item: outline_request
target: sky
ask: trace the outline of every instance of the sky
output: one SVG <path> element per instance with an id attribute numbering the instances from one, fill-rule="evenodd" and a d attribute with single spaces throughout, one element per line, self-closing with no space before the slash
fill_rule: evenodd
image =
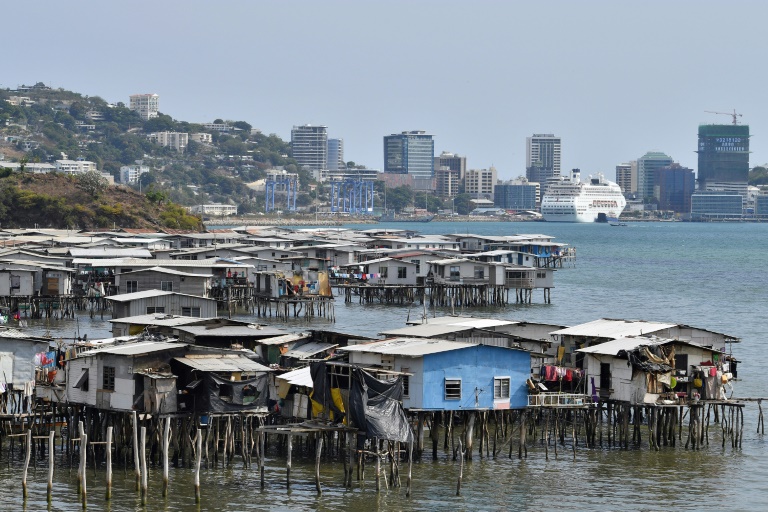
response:
<path id="1" fill-rule="evenodd" d="M 562 170 L 579 167 L 583 173 L 603 172 L 612 179 L 616 164 L 639 158 L 648 151 L 663 151 L 685 166 L 695 169 L 698 124 L 731 123 L 732 117 L 704 112 L 741 112 L 740 123 L 751 125 L 751 166 L 768 163 L 768 116 L 765 20 L 768 16 L 768 1 L 516 1 L 394 0 L 318 1 L 80 0 L 72 2 L 30 0 L 2 5 L 4 53 L 0 70 L 0 88 L 40 82 L 126 104 L 131 93 L 159 93 L 160 111 L 178 120 L 207 123 L 217 118 L 243 121 L 289 141 L 292 125 L 326 124 L 329 137 L 344 139 L 345 160 L 383 169 L 383 135 L 421 129 L 434 136 L 436 155 L 445 150 L 466 156 L 468 168 L 496 167 L 501 180 L 525 175 L 525 138 L 535 133 L 552 133 L 562 138 Z"/>

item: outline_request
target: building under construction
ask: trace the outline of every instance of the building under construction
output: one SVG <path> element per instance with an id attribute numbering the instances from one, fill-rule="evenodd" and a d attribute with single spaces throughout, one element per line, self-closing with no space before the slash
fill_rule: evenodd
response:
<path id="1" fill-rule="evenodd" d="M 745 189 L 748 180 L 749 164 L 749 125 L 736 125 L 734 113 L 734 124 L 718 124 L 700 125 L 698 132 L 698 190 L 703 190 L 738 184 L 743 184 Z"/>

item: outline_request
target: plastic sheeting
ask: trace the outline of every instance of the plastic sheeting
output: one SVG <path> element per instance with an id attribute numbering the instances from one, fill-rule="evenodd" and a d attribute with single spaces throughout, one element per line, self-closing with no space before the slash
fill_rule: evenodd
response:
<path id="1" fill-rule="evenodd" d="M 351 387 L 349 401 L 350 422 L 369 439 L 374 438 L 404 442 L 412 442 L 415 437 L 402 407 L 402 400 L 403 388 L 402 377 L 389 381 L 384 381 L 377 379 L 367 372 L 358 368 L 353 368 L 351 372 Z"/>
<path id="2" fill-rule="evenodd" d="M 196 407 L 197 412 L 214 413 L 230 413 L 247 411 L 267 407 L 268 393 L 268 380 L 266 372 L 248 380 L 233 381 L 221 378 L 208 372 L 205 376 L 200 401 Z"/>
<path id="3" fill-rule="evenodd" d="M 342 422 L 345 416 L 345 411 L 337 406 L 332 395 L 331 389 L 339 386 L 333 386 L 330 380 L 331 376 L 327 371 L 327 365 L 323 362 L 316 362 L 310 364 L 310 372 L 313 383 L 313 389 L 310 395 L 313 403 L 313 411 L 315 415 L 319 415 L 327 408 L 332 415 L 334 420 L 338 422 Z"/>

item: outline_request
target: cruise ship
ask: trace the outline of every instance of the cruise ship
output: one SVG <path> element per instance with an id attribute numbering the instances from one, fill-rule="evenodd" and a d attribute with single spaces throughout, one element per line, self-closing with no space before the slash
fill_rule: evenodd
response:
<path id="1" fill-rule="evenodd" d="M 613 182 L 606 180 L 602 174 L 598 174 L 587 182 L 581 182 L 579 169 L 573 169 L 570 178 L 562 178 L 549 186 L 541 202 L 541 213 L 544 220 L 552 222 L 616 222 L 626 206 L 626 201 L 619 186 Z"/>

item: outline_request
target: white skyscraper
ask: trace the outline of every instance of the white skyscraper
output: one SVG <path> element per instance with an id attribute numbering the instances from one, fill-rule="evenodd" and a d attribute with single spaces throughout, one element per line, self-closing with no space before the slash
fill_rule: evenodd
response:
<path id="1" fill-rule="evenodd" d="M 328 170 L 328 149 L 327 126 L 315 126 L 307 124 L 308 125 L 294 126 L 291 132 L 291 140 L 292 156 L 301 167 L 305 167 L 310 170 Z"/>
<path id="2" fill-rule="evenodd" d="M 159 106 L 159 95 L 155 94 L 137 94 L 130 96 L 129 108 L 139 113 L 143 120 L 148 120 L 158 116 Z"/>

